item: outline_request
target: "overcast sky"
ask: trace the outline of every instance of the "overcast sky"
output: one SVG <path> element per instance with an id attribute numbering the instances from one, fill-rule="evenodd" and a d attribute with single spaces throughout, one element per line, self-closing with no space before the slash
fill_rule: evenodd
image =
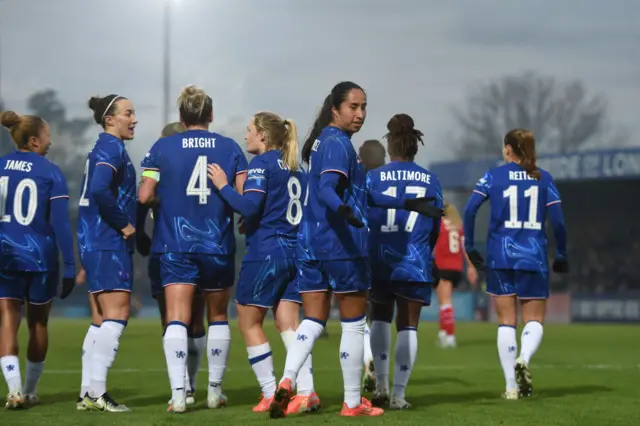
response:
<path id="1" fill-rule="evenodd" d="M 397 112 L 409 112 L 426 135 L 427 146 L 418 158 L 425 162 L 450 158 L 452 153 L 445 137 L 453 131 L 450 108 L 464 100 L 465 91 L 487 79 L 531 69 L 563 79 L 581 79 L 593 93 L 602 93 L 609 99 L 612 119 L 639 133 L 640 79 L 640 0 L 451 0 L 444 2 L 424 0 L 172 0 L 172 101 L 183 85 L 192 83 L 202 86 L 213 98 L 217 125 L 223 127 L 233 117 L 242 117 L 240 128 L 253 113 L 264 108 L 296 120 L 303 138 L 324 98 L 334 84 L 347 78 L 361 84 L 368 92 L 369 114 L 363 130 L 353 138 L 355 143 L 384 135 L 387 120 Z M 43 88 L 55 88 L 73 116 L 89 116 L 86 101 L 90 95 L 116 93 L 129 97 L 137 108 L 139 123 L 136 139 L 129 148 L 138 161 L 154 141 L 162 126 L 162 70 L 163 4 L 165 0 L 0 0 L 1 95 L 13 109 L 24 110 L 28 95 Z M 628 144 L 640 145 L 640 137 Z"/>

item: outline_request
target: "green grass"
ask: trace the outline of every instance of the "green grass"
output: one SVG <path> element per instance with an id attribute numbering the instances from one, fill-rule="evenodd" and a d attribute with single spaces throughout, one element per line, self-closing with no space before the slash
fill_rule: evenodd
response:
<path id="1" fill-rule="evenodd" d="M 251 424 L 279 422 L 289 424 L 372 424 L 497 425 L 504 424 L 535 425 L 640 425 L 640 359 L 638 355 L 639 328 L 635 326 L 546 325 L 543 345 L 532 362 L 535 395 L 528 400 L 506 401 L 499 399 L 504 383 L 495 347 L 496 327 L 490 324 L 458 324 L 459 349 L 442 350 L 435 347 L 436 324 L 426 323 L 421 324 L 419 356 L 405 397 L 414 405 L 410 411 L 394 412 L 388 411 L 380 419 L 345 419 L 338 415 L 342 400 L 342 383 L 338 354 L 340 332 L 338 322 L 329 322 L 330 337 L 317 342 L 314 353 L 315 387 L 324 406 L 320 413 L 280 420 L 268 420 L 265 415 L 252 413 L 250 408 L 257 402 L 260 392 L 257 382 L 248 364 L 245 349 L 234 323 L 231 353 L 224 388 L 229 400 L 229 407 L 219 410 L 209 410 L 204 407 L 207 377 L 205 359 L 198 381 L 197 407 L 184 415 L 173 415 L 165 412 L 170 395 L 158 321 L 132 320 L 122 339 L 117 359 L 110 373 L 108 386 L 112 395 L 134 410 L 126 414 L 77 412 L 75 406 L 80 380 L 80 351 L 88 321 L 52 318 L 50 325 L 50 348 L 39 390 L 42 405 L 23 411 L 0 411 L 0 425 L 39 424 L 153 425 L 178 424 Z M 279 376 L 284 362 L 284 350 L 279 336 L 269 323 L 268 328 Z M 26 329 L 21 331 L 21 347 L 26 349 Z"/>

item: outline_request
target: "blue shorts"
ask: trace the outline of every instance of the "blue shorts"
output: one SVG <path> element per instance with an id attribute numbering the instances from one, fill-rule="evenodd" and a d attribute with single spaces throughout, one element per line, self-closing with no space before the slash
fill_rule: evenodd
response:
<path id="1" fill-rule="evenodd" d="M 296 263 L 298 268 L 297 283 L 299 293 L 323 291 L 332 291 L 336 293 L 348 293 L 368 290 L 370 287 L 370 270 L 369 263 L 367 258 L 328 261 L 310 260 L 297 260 Z"/>
<path id="2" fill-rule="evenodd" d="M 0 271 L 0 299 L 12 299 L 24 301 L 25 300 L 34 305 L 43 305 L 48 303 L 57 296 L 57 289 L 60 279 L 58 269 L 52 271 L 40 272 L 6 271 Z"/>
<path id="3" fill-rule="evenodd" d="M 405 281 L 389 281 L 373 280 L 371 289 L 370 300 L 375 303 L 385 304 L 398 298 L 420 302 L 425 306 L 431 305 L 432 284 L 427 282 Z"/>
<path id="4" fill-rule="evenodd" d="M 163 287 L 174 284 L 188 284 L 195 285 L 206 291 L 218 291 L 227 289 L 233 285 L 235 278 L 235 261 L 234 256 L 215 255 L 200 253 L 165 253 L 160 255 L 160 269 Z"/>
<path id="5" fill-rule="evenodd" d="M 549 296 L 549 277 L 548 272 L 518 270 L 488 270 L 486 281 L 486 292 L 491 295 L 498 296 L 510 296 L 515 295 L 519 298 L 524 299 L 547 299 Z"/>
<path id="6" fill-rule="evenodd" d="M 158 295 L 164 295 L 164 288 L 162 284 L 161 273 L 160 258 L 161 254 L 157 253 L 152 253 L 149 258 L 148 263 L 148 275 L 150 283 L 151 294 L 153 298 L 157 298 Z M 198 287 L 196 289 L 196 295 L 200 295 L 202 290 Z"/>
<path id="7" fill-rule="evenodd" d="M 86 276 L 87 286 L 90 293 L 95 293 L 117 291 L 131 292 L 133 287 L 133 268 L 132 253 L 128 251 L 92 251 L 90 252 L 84 252 L 80 254 L 82 264 L 86 272 Z"/>
<path id="8" fill-rule="evenodd" d="M 295 280 L 296 276 L 296 265 L 294 259 L 283 259 L 281 258 L 262 261 L 243 261 L 238 281 L 236 292 L 236 302 L 241 305 L 255 306 L 269 308 L 275 306 L 280 300 L 284 300 L 301 303 L 301 298 L 297 292 Z"/>

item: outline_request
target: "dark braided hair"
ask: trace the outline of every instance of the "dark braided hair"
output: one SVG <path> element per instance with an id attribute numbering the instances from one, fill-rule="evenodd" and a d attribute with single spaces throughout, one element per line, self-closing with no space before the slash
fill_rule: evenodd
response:
<path id="1" fill-rule="evenodd" d="M 389 121 L 387 125 L 388 132 L 385 136 L 388 142 L 388 150 L 390 156 L 399 157 L 413 162 L 418 150 L 418 142 L 424 145 L 422 137 L 425 135 L 420 131 L 414 128 L 414 121 L 408 114 L 395 114 Z"/>

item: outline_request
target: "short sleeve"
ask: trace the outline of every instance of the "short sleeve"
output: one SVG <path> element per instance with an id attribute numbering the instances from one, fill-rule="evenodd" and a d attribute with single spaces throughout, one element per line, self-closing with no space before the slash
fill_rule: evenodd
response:
<path id="1" fill-rule="evenodd" d="M 349 178 L 349 157 L 346 148 L 340 139 L 332 138 L 323 141 L 321 148 L 322 149 L 321 156 L 321 167 L 320 174 L 328 172 L 334 172 L 339 173 Z"/>
<path id="2" fill-rule="evenodd" d="M 473 192 L 481 195 L 485 197 L 489 197 L 490 190 L 492 186 L 492 182 L 493 178 L 490 171 L 477 181 L 477 182 L 474 188 Z"/>
<path id="3" fill-rule="evenodd" d="M 60 169 L 56 166 L 53 166 L 51 175 L 52 181 L 52 185 L 50 199 L 51 200 L 62 198 L 69 198 L 68 189 L 66 179 L 64 175 Z"/>
<path id="4" fill-rule="evenodd" d="M 561 200 L 559 192 L 552 177 L 550 175 L 549 177 L 549 183 L 547 191 L 547 202 L 546 206 L 548 207 L 554 204 L 561 203 Z"/>
<path id="5" fill-rule="evenodd" d="M 269 163 L 261 156 L 253 158 L 249 166 L 247 179 L 244 185 L 244 193 L 249 192 L 258 192 L 267 193 L 268 187 L 269 167 Z"/>
<path id="6" fill-rule="evenodd" d="M 124 146 L 120 142 L 110 141 L 102 144 L 96 153 L 96 166 L 103 165 L 110 166 L 116 173 L 124 164 Z"/>
<path id="7" fill-rule="evenodd" d="M 237 161 L 236 159 L 236 168 L 235 175 L 247 172 L 248 167 L 248 163 L 246 159 L 246 157 L 244 153 L 238 144 L 234 141 L 234 145 L 236 154 Z"/>
<path id="8" fill-rule="evenodd" d="M 146 170 L 160 172 L 160 153 L 158 147 L 158 141 L 152 147 L 145 155 L 141 163 L 141 167 L 145 172 Z"/>

